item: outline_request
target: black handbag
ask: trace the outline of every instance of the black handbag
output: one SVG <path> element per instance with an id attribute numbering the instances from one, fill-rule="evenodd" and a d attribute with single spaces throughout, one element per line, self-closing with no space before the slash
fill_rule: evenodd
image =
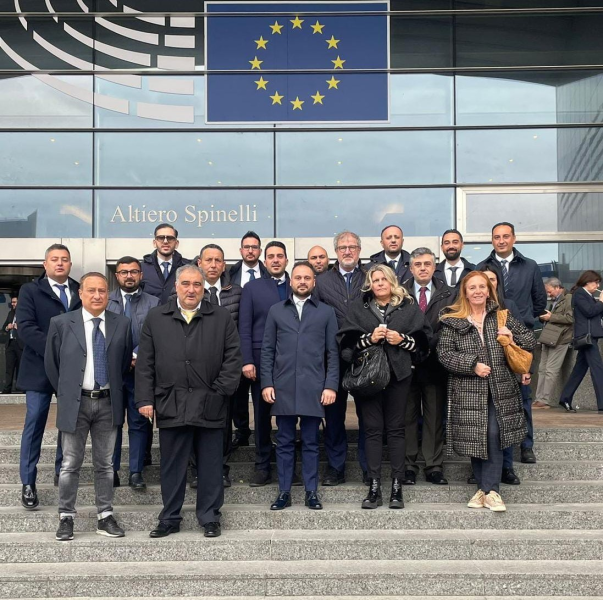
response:
<path id="1" fill-rule="evenodd" d="M 590 318 L 587 322 L 588 324 L 588 332 L 583 335 L 578 337 L 574 337 L 571 343 L 571 345 L 574 350 L 578 350 L 583 349 L 589 347 L 593 345 L 593 340 L 591 335 L 590 326 Z"/>
<path id="2" fill-rule="evenodd" d="M 370 396 L 375 394 L 384 389 L 389 384 L 390 378 L 390 369 L 389 364 L 385 350 L 382 344 L 372 345 L 365 349 L 359 350 L 356 354 L 354 362 L 350 365 L 343 377 L 342 385 L 345 390 L 354 395 L 365 396 Z"/>

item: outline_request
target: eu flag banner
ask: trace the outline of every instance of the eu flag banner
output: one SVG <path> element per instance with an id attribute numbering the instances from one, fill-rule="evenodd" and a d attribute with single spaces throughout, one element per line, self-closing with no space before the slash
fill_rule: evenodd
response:
<path id="1" fill-rule="evenodd" d="M 389 69 L 389 2 L 326 2 L 256 3 L 206 2 L 205 54 L 208 73 L 206 79 L 206 123 L 385 122 L 389 120 L 389 74 L 381 70 Z M 212 73 L 212 71 L 246 71 L 250 73 Z M 319 70 L 313 74 L 300 71 Z"/>

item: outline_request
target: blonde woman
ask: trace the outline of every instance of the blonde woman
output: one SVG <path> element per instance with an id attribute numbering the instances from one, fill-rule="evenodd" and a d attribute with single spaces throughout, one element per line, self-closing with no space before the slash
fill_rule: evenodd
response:
<path id="1" fill-rule="evenodd" d="M 356 352 L 372 345 L 383 344 L 390 368 L 390 381 L 386 388 L 372 395 L 359 398 L 366 436 L 366 455 L 370 484 L 369 493 L 362 503 L 362 508 L 372 509 L 382 505 L 381 480 L 381 467 L 383 448 L 383 435 L 387 434 L 392 473 L 390 508 L 403 508 L 402 481 L 404 474 L 405 446 L 405 423 L 406 403 L 411 381 L 412 354 L 416 357 L 427 356 L 431 330 L 422 312 L 405 289 L 401 287 L 392 269 L 384 265 L 375 265 L 368 270 L 362 290 L 363 295 L 351 304 L 346 320 L 338 334 L 343 361 L 352 362 Z"/>

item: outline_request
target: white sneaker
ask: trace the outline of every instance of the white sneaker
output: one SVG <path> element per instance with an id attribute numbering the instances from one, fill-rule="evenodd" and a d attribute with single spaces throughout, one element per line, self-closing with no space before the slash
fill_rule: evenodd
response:
<path id="1" fill-rule="evenodd" d="M 484 508 L 484 501 L 485 495 L 484 493 L 480 488 L 467 504 L 468 508 Z"/>
<path id="2" fill-rule="evenodd" d="M 501 497 L 498 493 L 492 491 L 484 496 L 484 506 L 494 512 L 502 512 L 506 511 L 506 507 Z"/>

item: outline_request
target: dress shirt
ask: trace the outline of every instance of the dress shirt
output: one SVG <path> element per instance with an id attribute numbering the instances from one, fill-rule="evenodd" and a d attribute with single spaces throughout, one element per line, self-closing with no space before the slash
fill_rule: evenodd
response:
<path id="1" fill-rule="evenodd" d="M 402 255 L 401 256 L 401 253 L 394 258 L 390 258 L 386 253 L 385 256 L 386 262 L 389 267 L 392 260 L 395 262 L 393 270 L 395 271 L 398 265 Z"/>
<path id="2" fill-rule="evenodd" d="M 305 302 L 311 297 L 309 296 L 305 298 L 300 298 L 294 294 L 293 293 L 293 297 L 294 303 L 298 313 L 299 319 L 301 321 L 303 309 Z"/>
<path id="3" fill-rule="evenodd" d="M 414 285 L 414 293 L 415 297 L 418 301 L 420 293 L 420 288 L 425 287 L 427 291 L 425 292 L 427 304 L 429 304 L 431 296 L 432 290 L 432 281 L 431 281 L 424 285 L 420 285 L 415 280 Z"/>
<path id="4" fill-rule="evenodd" d="M 86 364 L 82 386 L 83 390 L 93 391 L 95 386 L 94 368 L 93 339 L 94 323 L 91 319 L 96 318 L 82 307 L 82 312 L 86 343 Z M 107 347 L 106 342 L 105 310 L 97 317 L 101 319 L 100 329 L 105 337 L 105 347 Z M 101 386 L 101 389 L 109 389 L 109 385 Z"/>
<path id="5" fill-rule="evenodd" d="M 160 258 L 159 253 L 157 256 L 158 263 L 162 271 L 163 271 L 163 263 L 166 262 L 168 263 L 168 269 L 170 274 L 173 266 L 173 255 L 170 259 Z"/>
<path id="6" fill-rule="evenodd" d="M 464 264 L 460 259 L 456 264 L 452 264 L 446 261 L 444 267 L 444 271 L 447 285 L 454 287 L 459 283 L 461 273 L 464 269 Z M 452 285 L 451 283 L 452 275 L 451 267 L 455 267 L 458 269 L 455 271 L 456 277 L 456 284 Z"/>
<path id="7" fill-rule="evenodd" d="M 346 274 L 350 273 L 354 273 L 356 269 L 356 267 L 350 271 L 348 271 L 344 270 L 341 266 L 339 266 L 339 270 L 340 274 L 344 277 L 345 280 Z"/>
<path id="8" fill-rule="evenodd" d="M 139 288 L 134 292 L 126 292 L 122 289 L 120 289 L 121 294 L 122 298 L 122 306 L 125 311 L 126 303 L 127 301 L 126 296 L 130 295 L 131 296 L 139 295 L 141 293 L 141 289 Z"/>
<path id="9" fill-rule="evenodd" d="M 509 267 L 511 262 L 514 258 L 515 255 L 513 251 L 507 258 L 500 257 L 499 255 L 495 253 L 495 257 L 498 262 L 500 263 L 504 260 L 508 261 L 506 265 L 507 273 L 509 273 Z M 504 268 L 502 264 L 500 268 Z"/>
<path id="10" fill-rule="evenodd" d="M 205 280 L 204 285 L 205 289 L 209 291 L 211 287 L 215 287 L 218 300 L 218 304 L 221 305 L 221 301 L 220 294 L 222 289 L 220 277 L 214 284 L 210 284 L 207 280 Z"/>
<path id="11" fill-rule="evenodd" d="M 253 267 L 248 267 L 243 261 L 241 268 L 241 287 L 244 287 L 250 280 L 250 275 L 248 271 L 251 269 L 255 272 L 255 279 L 261 278 L 261 274 L 259 266 L 259 262 Z"/>
<path id="12" fill-rule="evenodd" d="M 286 282 L 286 275 L 284 274 L 279 278 L 273 277 L 273 279 L 278 283 L 276 284 L 281 284 Z"/>
<path id="13" fill-rule="evenodd" d="M 69 307 L 71 304 L 71 299 L 72 295 L 71 291 L 69 287 L 69 281 L 67 280 L 62 284 L 48 277 L 47 278 L 52 290 L 60 300 L 60 289 L 54 286 L 61 285 L 65 285 L 65 291 L 68 301 Z"/>

